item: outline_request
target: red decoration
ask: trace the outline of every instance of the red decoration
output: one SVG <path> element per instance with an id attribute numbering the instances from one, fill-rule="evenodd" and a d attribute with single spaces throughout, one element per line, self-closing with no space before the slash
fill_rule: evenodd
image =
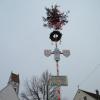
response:
<path id="1" fill-rule="evenodd" d="M 58 6 L 56 4 L 54 7 L 53 5 L 51 9 L 47 8 L 46 9 L 47 15 L 46 19 L 44 16 L 43 18 L 44 22 L 47 22 L 43 25 L 46 27 L 52 28 L 56 30 L 62 29 L 62 26 L 66 24 L 67 22 L 68 24 L 68 18 L 67 20 L 68 16 L 66 15 L 70 12 L 65 13 L 67 14 L 62 13 L 58 10 Z"/>

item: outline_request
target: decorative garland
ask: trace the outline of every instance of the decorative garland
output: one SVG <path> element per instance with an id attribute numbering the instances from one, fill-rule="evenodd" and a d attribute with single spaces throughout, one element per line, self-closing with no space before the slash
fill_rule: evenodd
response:
<path id="1" fill-rule="evenodd" d="M 58 31 L 53 31 L 50 35 L 50 37 L 49 37 L 52 41 L 57 42 L 61 39 L 62 35 L 63 34 Z"/>

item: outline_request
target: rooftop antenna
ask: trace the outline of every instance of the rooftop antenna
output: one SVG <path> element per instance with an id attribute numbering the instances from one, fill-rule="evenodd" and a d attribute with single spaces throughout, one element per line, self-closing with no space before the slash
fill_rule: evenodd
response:
<path id="1" fill-rule="evenodd" d="M 79 85 L 77 87 L 79 90 Z"/>

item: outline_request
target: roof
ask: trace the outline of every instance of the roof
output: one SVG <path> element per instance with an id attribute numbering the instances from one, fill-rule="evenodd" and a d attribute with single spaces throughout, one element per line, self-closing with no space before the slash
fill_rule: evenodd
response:
<path id="1" fill-rule="evenodd" d="M 15 74 L 16 73 L 11 73 L 11 77 L 10 77 L 12 81 L 20 83 L 19 82 L 19 75 Z"/>
<path id="2" fill-rule="evenodd" d="M 88 92 L 83 90 L 80 91 L 82 91 L 89 95 L 90 96 L 96 99 L 99 98 L 99 100 L 100 100 L 100 95 L 96 96 L 98 95 L 95 93 Z"/>

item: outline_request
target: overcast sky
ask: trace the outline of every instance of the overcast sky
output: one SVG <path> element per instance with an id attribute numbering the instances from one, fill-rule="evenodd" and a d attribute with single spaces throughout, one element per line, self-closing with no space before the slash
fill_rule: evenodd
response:
<path id="1" fill-rule="evenodd" d="M 59 45 L 60 50 L 66 49 L 70 49 L 71 53 L 70 57 L 66 58 L 63 56 L 61 56 L 61 60 L 59 64 L 60 66 L 60 75 L 64 75 L 68 76 L 68 87 L 62 87 L 62 89 L 61 94 L 63 98 L 67 98 L 68 100 L 72 100 L 77 90 L 77 86 L 79 85 L 81 90 L 82 89 L 93 92 L 95 92 L 95 88 L 100 90 L 100 0 L 0 0 L 0 89 L 2 89 L 7 83 L 11 72 L 19 73 L 20 77 L 20 81 L 21 87 L 21 89 L 26 79 L 30 80 L 34 74 L 35 75 L 40 76 L 42 72 L 46 71 L 47 70 L 53 74 L 51 75 L 56 75 L 56 69 L 54 60 L 52 56 L 48 58 L 47 59 L 44 55 L 44 49 L 49 49 L 53 50 L 54 46 L 49 39 L 49 35 L 52 30 L 43 27 L 43 24 L 42 17 L 47 15 L 46 14 L 45 7 L 51 7 L 52 4 L 56 4 L 60 5 L 60 10 L 65 12 L 68 10 L 70 10 L 69 18 L 69 22 L 66 26 L 65 25 L 61 31 L 63 35 L 61 45 Z"/>

